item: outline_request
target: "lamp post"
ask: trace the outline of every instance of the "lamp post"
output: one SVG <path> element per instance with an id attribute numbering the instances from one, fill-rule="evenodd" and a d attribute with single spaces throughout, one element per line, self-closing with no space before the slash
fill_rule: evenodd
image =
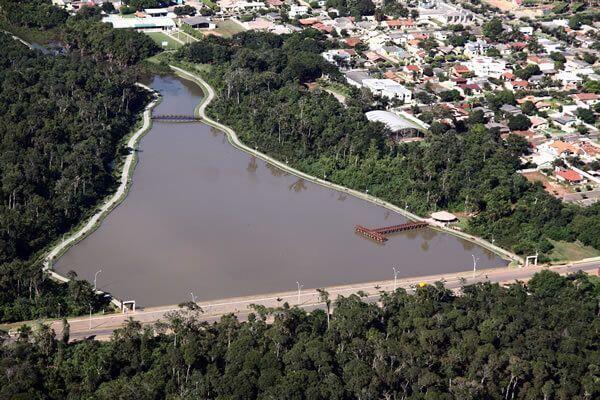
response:
<path id="1" fill-rule="evenodd" d="M 101 269 L 97 271 L 96 272 L 94 276 L 94 292 L 96 292 L 97 288 L 97 278 L 98 274 L 102 272 L 102 269 Z"/>
<path id="2" fill-rule="evenodd" d="M 396 291 L 397 287 L 397 277 L 399 272 L 400 271 L 395 268 L 397 267 L 393 267 L 394 277 L 394 291 Z"/>
<path id="3" fill-rule="evenodd" d="M 472 253 L 473 263 L 473 278 L 475 278 L 476 270 L 476 269 L 478 258 L 476 258 Z"/>
<path id="4" fill-rule="evenodd" d="M 297 283 L 298 292 L 297 295 L 297 303 L 299 306 L 300 302 L 301 288 L 304 286 L 300 284 L 299 281 L 295 282 Z"/>

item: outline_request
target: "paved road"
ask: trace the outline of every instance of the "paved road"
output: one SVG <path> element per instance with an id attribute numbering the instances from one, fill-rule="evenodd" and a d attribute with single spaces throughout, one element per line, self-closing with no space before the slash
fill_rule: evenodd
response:
<path id="1" fill-rule="evenodd" d="M 534 266 L 520 269 L 512 268 L 501 268 L 486 270 L 475 274 L 471 271 L 456 274 L 438 275 L 405 279 L 395 281 L 386 281 L 326 288 L 333 300 L 340 295 L 346 296 L 362 291 L 367 294 L 366 301 L 378 301 L 381 291 L 390 291 L 397 287 L 410 289 L 422 282 L 431 283 L 438 281 L 444 281 L 446 287 L 453 290 L 459 290 L 463 285 L 486 281 L 502 283 L 509 283 L 517 280 L 526 281 L 535 273 L 541 271 L 544 267 Z M 226 299 L 209 302 L 197 303 L 205 311 L 199 319 L 210 322 L 217 321 L 222 315 L 233 313 L 237 315 L 240 320 L 244 320 L 251 311 L 248 306 L 252 304 L 258 304 L 268 307 L 277 307 L 286 302 L 293 306 L 297 305 L 307 310 L 324 307 L 319 300 L 318 293 L 313 289 L 303 289 L 299 295 L 296 291 Z M 166 313 L 178 310 L 178 306 L 172 305 L 138 310 L 124 314 L 115 314 L 73 318 L 69 320 L 71 339 L 76 340 L 91 336 L 101 339 L 108 339 L 113 331 L 123 325 L 130 317 L 144 324 L 149 324 L 165 318 Z M 576 272 L 580 270 L 595 274 L 600 266 L 600 260 L 593 260 L 558 266 L 550 267 L 551 270 L 564 274 Z M 57 333 L 61 332 L 62 326 L 60 321 L 52 322 L 52 327 Z"/>

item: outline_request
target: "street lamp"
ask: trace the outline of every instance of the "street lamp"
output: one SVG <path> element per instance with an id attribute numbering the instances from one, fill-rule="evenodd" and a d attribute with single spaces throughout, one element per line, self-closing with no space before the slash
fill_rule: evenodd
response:
<path id="1" fill-rule="evenodd" d="M 480 258 L 476 258 L 472 253 L 473 263 L 473 278 L 475 278 L 477 263 L 477 262 L 479 259 Z"/>
<path id="2" fill-rule="evenodd" d="M 97 271 L 96 272 L 94 276 L 94 293 L 96 292 L 97 288 L 97 278 L 98 274 L 102 272 L 102 269 L 101 269 Z"/>
<path id="3" fill-rule="evenodd" d="M 394 277 L 394 292 L 397 288 L 397 277 L 399 272 L 400 271 L 395 268 L 397 267 L 393 267 Z"/>
<path id="4" fill-rule="evenodd" d="M 297 283 L 298 292 L 297 297 L 297 302 L 299 306 L 300 302 L 301 288 L 304 286 L 302 285 L 297 281 L 296 283 Z"/>

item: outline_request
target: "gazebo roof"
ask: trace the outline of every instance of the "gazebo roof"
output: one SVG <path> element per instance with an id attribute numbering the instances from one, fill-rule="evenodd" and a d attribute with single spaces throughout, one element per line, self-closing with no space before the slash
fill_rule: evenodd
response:
<path id="1" fill-rule="evenodd" d="M 439 211 L 431 214 L 432 218 L 438 221 L 445 222 L 449 222 L 454 221 L 458 218 L 455 215 L 446 211 Z"/>

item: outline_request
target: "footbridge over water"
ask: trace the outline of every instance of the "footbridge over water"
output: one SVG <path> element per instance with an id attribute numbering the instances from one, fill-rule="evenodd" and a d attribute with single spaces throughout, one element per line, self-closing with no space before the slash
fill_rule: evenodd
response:
<path id="1" fill-rule="evenodd" d="M 198 122 L 202 120 L 202 118 L 194 115 L 174 114 L 168 114 L 164 115 L 152 115 L 151 119 L 155 121 L 172 122 Z"/>
<path id="2" fill-rule="evenodd" d="M 423 228 L 429 226 L 428 222 L 422 221 L 415 221 L 402 224 L 379 228 L 370 229 L 360 225 L 355 226 L 355 232 L 367 238 L 375 241 L 379 243 L 383 243 L 388 240 L 386 235 L 388 234 L 411 230 Z"/>

